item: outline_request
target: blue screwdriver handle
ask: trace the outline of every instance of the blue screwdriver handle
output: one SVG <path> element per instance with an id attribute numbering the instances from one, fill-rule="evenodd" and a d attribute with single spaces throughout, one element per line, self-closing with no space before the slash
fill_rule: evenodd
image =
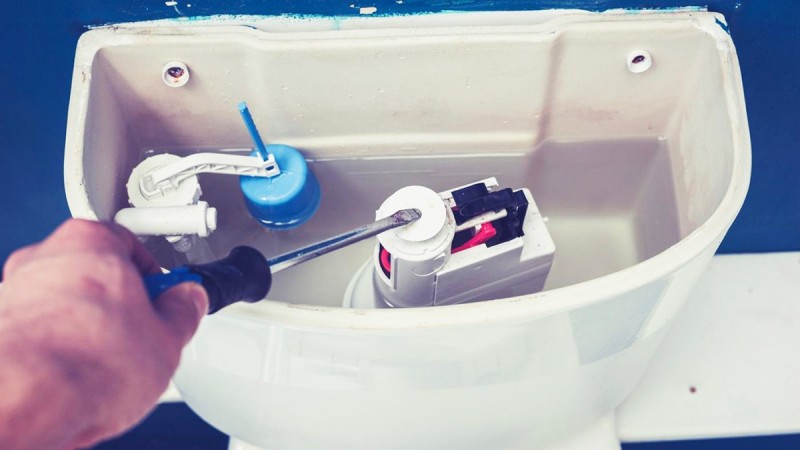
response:
<path id="1" fill-rule="evenodd" d="M 148 275 L 143 278 L 149 297 L 153 300 L 171 287 L 184 282 L 198 282 L 205 288 L 209 298 L 209 315 L 229 305 L 240 301 L 249 302 L 256 302 L 265 298 L 271 286 L 272 277 L 269 263 L 259 251 L 251 247 L 241 246 L 233 249 L 227 257 L 207 264 L 179 266 L 168 273 Z"/>
<path id="2" fill-rule="evenodd" d="M 143 279 L 149 298 L 153 300 L 157 298 L 164 292 L 172 287 L 185 282 L 193 282 L 202 284 L 202 276 L 191 272 L 187 266 L 182 266 L 173 269 L 171 272 L 159 274 L 147 275 Z"/>

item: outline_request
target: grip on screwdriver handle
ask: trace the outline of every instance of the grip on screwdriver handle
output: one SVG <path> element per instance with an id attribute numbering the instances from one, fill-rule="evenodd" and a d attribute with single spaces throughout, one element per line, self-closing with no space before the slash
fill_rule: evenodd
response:
<path id="1" fill-rule="evenodd" d="M 202 284 L 208 293 L 209 301 L 209 314 L 216 312 L 224 307 L 239 301 L 254 302 L 262 300 L 267 294 L 271 286 L 271 274 L 268 262 L 260 252 L 251 247 L 241 246 L 233 249 L 227 257 L 207 264 L 193 265 L 187 266 L 190 271 L 201 276 Z"/>
<path id="2" fill-rule="evenodd" d="M 251 247 L 241 246 L 233 249 L 227 257 L 207 264 L 189 265 L 176 268 L 172 273 L 147 276 L 145 282 L 153 300 L 159 294 L 173 285 L 186 281 L 199 281 L 206 290 L 209 300 L 209 315 L 237 301 L 254 302 L 262 300 L 267 294 L 271 286 L 271 275 L 269 263 L 260 252 Z M 159 285 L 159 293 L 154 292 L 151 287 Z"/>

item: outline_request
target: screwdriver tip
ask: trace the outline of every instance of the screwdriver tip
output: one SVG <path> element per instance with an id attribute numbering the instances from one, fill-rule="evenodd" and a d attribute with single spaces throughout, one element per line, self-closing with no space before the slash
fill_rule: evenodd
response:
<path id="1" fill-rule="evenodd" d="M 394 214 L 395 218 L 399 221 L 404 224 L 408 224 L 415 221 L 420 219 L 422 216 L 421 210 L 414 208 L 400 210 Z"/>

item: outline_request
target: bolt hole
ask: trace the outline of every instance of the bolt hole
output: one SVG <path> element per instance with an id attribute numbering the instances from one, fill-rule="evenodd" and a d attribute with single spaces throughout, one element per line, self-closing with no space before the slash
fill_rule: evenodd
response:
<path id="1" fill-rule="evenodd" d="M 183 69 L 179 67 L 170 67 L 167 71 L 168 75 L 173 78 L 179 78 L 185 74 L 183 73 L 185 73 Z"/>
<path id="2" fill-rule="evenodd" d="M 652 65 L 652 58 L 648 51 L 642 50 L 635 50 L 629 54 L 627 60 L 627 66 L 630 72 L 635 73 L 641 73 L 647 71 Z"/>
<path id="3" fill-rule="evenodd" d="M 188 68 L 184 63 L 178 61 L 174 61 L 165 65 L 162 70 L 162 79 L 167 86 L 174 87 L 181 87 L 188 83 L 190 76 Z"/>

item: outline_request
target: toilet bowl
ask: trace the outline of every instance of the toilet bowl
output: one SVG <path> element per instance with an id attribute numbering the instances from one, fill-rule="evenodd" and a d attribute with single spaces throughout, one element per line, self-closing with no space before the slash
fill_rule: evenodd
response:
<path id="1" fill-rule="evenodd" d="M 65 157 L 65 186 L 73 216 L 107 220 L 129 204 L 124 186 L 133 168 L 147 156 L 248 147 L 248 135 L 229 108 L 246 99 L 267 141 L 301 149 L 320 184 L 322 197 L 318 213 L 305 225 L 290 231 L 267 230 L 248 214 L 235 178 L 200 174 L 203 199 L 218 209 L 217 230 L 201 240 L 205 253 L 219 258 L 242 243 L 273 256 L 373 220 L 378 206 L 402 186 L 422 185 L 438 191 L 488 177 L 531 191 L 555 244 L 555 259 L 543 291 L 520 296 L 438 307 L 365 309 L 340 307 L 347 284 L 373 250 L 374 241 L 358 244 L 277 274 L 266 301 L 235 305 L 205 319 L 185 351 L 174 381 L 188 405 L 210 424 L 232 436 L 231 449 L 374 448 L 588 448 L 616 448 L 612 413 L 632 390 L 742 205 L 749 184 L 750 146 L 738 61 L 722 17 L 700 10 L 647 13 L 562 11 L 459 14 L 370 18 L 274 18 L 240 17 L 127 24 L 85 32 L 77 48 Z M 156 237 L 146 242 L 164 268 L 187 262 L 188 257 Z M 165 86 L 161 70 L 168 61 L 181 61 L 192 75 L 181 87 Z"/>

